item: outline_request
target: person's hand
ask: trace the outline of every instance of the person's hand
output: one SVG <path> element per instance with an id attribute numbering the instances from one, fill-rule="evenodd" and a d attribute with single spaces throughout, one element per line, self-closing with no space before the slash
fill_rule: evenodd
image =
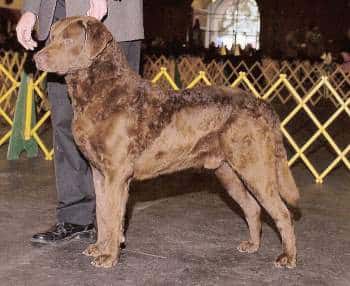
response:
<path id="1" fill-rule="evenodd" d="M 35 50 L 33 49 L 37 47 L 37 42 L 34 41 L 31 34 L 32 34 L 36 20 L 36 16 L 34 13 L 30 12 L 25 12 L 21 17 L 16 27 L 16 30 L 17 38 L 19 42 L 25 49 L 30 50 Z"/>
<path id="2" fill-rule="evenodd" d="M 87 16 L 95 17 L 96 19 L 101 20 L 107 13 L 108 8 L 107 7 L 107 1 L 105 0 L 90 0 L 90 8 L 87 12 Z"/>

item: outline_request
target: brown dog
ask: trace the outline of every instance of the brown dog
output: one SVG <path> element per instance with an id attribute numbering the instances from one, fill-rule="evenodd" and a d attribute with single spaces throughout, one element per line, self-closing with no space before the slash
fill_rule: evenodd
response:
<path id="1" fill-rule="evenodd" d="M 232 197 L 242 208 L 249 226 L 250 238 L 238 246 L 238 251 L 252 253 L 259 249 L 261 228 L 260 205 L 264 207 L 274 220 L 282 238 L 283 252 L 274 263 L 278 267 L 296 267 L 296 242 L 290 213 L 281 198 L 294 207 L 300 197 L 288 165 L 280 131 L 278 118 L 269 105 L 240 90 L 221 87 L 209 87 L 165 93 L 142 78 L 130 69 L 120 48 L 103 24 L 90 17 L 72 17 L 58 22 L 52 29 L 50 43 L 35 56 L 37 67 L 42 70 L 65 74 L 74 111 L 73 132 L 77 144 L 92 166 L 96 194 L 98 235 L 97 242 L 86 249 L 83 254 L 94 257 L 93 264 L 100 267 L 110 267 L 116 263 L 123 240 L 123 220 L 128 194 L 129 184 L 132 179 L 142 180 L 189 168 L 201 168 L 212 169 Z"/>

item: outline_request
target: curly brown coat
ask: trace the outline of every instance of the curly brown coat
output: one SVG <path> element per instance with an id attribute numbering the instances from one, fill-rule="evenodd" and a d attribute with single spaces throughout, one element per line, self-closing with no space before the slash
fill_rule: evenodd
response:
<path id="1" fill-rule="evenodd" d="M 299 198 L 299 193 L 289 169 L 280 131 L 278 117 L 268 104 L 241 90 L 222 87 L 204 87 L 187 90 L 164 92 L 132 71 L 129 67 L 121 49 L 101 23 L 89 17 L 74 17 L 58 22 L 51 32 L 51 42 L 35 56 L 38 69 L 65 74 L 74 111 L 73 132 L 76 143 L 92 165 L 97 205 L 98 241 L 87 248 L 84 254 L 94 257 L 93 264 L 102 267 L 110 267 L 116 263 L 120 251 L 119 246 L 124 240 L 123 231 L 123 220 L 130 181 L 134 179 L 141 180 L 190 168 L 204 168 L 213 170 L 231 196 L 243 209 L 250 230 L 250 238 L 238 246 L 238 251 L 251 253 L 258 250 L 260 243 L 261 222 L 260 218 L 261 204 L 274 220 L 282 238 L 283 252 L 274 263 L 278 267 L 296 267 L 296 246 L 291 216 L 283 200 L 295 207 Z"/>

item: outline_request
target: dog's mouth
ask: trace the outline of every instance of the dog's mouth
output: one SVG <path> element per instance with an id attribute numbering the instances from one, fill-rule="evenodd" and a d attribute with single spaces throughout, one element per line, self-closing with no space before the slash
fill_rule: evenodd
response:
<path id="1" fill-rule="evenodd" d="M 68 72 L 66 70 L 57 68 L 55 69 L 50 68 L 47 64 L 47 63 L 44 58 L 44 57 L 39 55 L 35 55 L 34 58 L 34 59 L 36 66 L 37 69 L 45 72 L 56 73 L 60 75 L 64 75 Z"/>

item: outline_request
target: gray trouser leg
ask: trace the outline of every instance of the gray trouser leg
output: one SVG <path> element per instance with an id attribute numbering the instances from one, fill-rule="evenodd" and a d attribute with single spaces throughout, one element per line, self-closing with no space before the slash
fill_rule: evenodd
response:
<path id="1" fill-rule="evenodd" d="M 70 101 L 68 97 L 66 84 L 63 78 L 53 75 L 49 75 L 47 85 L 48 93 L 52 114 L 51 118 L 53 130 L 54 148 L 55 154 L 54 159 L 58 205 L 57 208 L 57 221 L 83 225 L 92 223 L 95 218 L 95 198 L 91 171 L 90 167 L 76 147 L 71 130 L 71 125 L 73 113 Z M 65 17 L 65 0 L 57 0 L 56 5 L 53 22 Z"/>
<path id="2" fill-rule="evenodd" d="M 132 69 L 138 73 L 139 73 L 140 66 L 141 46 L 141 40 L 137 40 L 133 41 L 129 41 L 119 42 L 119 44 L 123 50 L 128 62 Z"/>
<path id="3" fill-rule="evenodd" d="M 67 89 L 64 82 L 52 81 L 49 80 L 47 85 L 49 98 L 51 105 L 55 155 L 54 160 L 58 203 L 57 212 L 57 218 L 58 222 L 64 222 L 83 225 L 93 223 L 95 215 L 95 198 L 91 171 L 89 165 L 78 150 L 74 142 L 71 130 L 71 124 L 73 112 L 67 93 Z"/>

